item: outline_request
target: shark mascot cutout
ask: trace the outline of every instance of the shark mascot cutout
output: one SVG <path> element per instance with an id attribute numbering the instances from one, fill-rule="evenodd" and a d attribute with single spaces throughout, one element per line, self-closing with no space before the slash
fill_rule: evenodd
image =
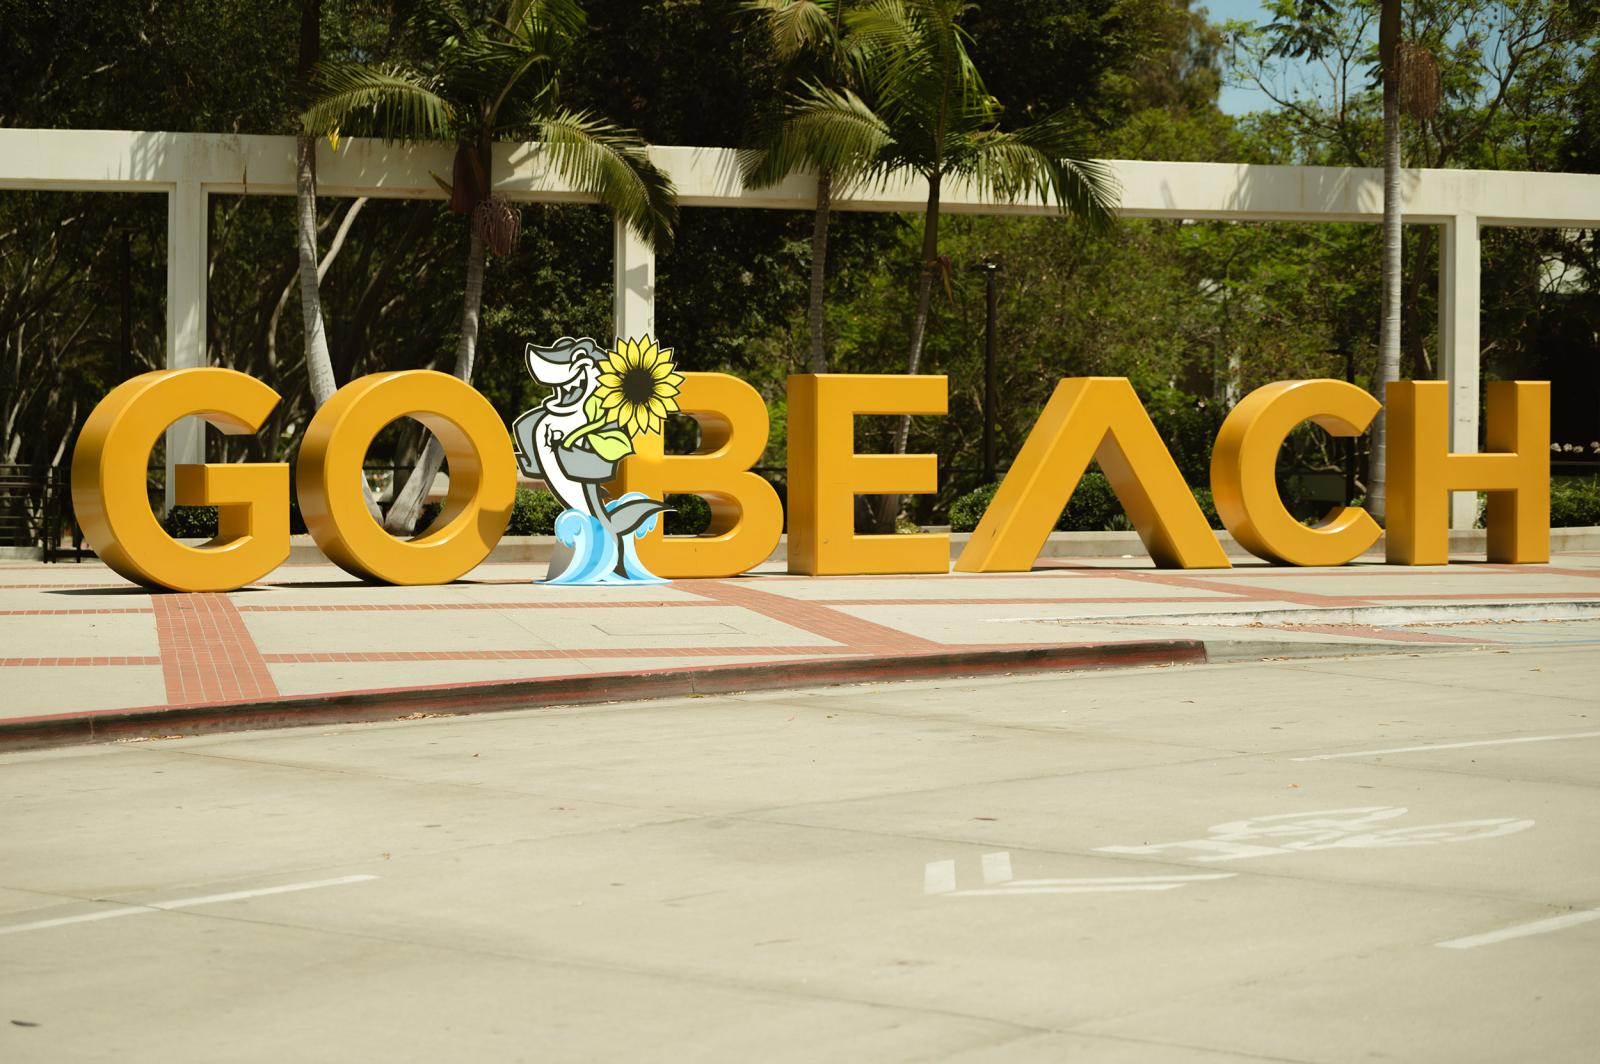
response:
<path id="1" fill-rule="evenodd" d="M 634 437 L 663 429 L 666 415 L 678 409 L 676 397 L 684 379 L 675 369 L 672 349 L 661 349 L 649 336 L 617 343 L 608 351 L 591 338 L 564 337 L 550 345 L 527 344 L 524 357 L 532 377 L 553 390 L 540 406 L 519 416 L 511 425 L 520 467 L 526 477 L 542 480 L 564 509 L 555 522 L 556 546 L 546 581 L 554 584 L 583 585 L 635 582 L 664 583 L 639 561 L 634 542 L 653 530 L 666 505 L 635 491 L 611 501 L 603 487 L 616 476 L 618 462 L 635 451 Z"/>

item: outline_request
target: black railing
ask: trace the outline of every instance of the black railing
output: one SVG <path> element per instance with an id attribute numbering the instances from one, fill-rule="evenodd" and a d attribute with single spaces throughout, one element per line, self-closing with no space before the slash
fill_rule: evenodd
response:
<path id="1" fill-rule="evenodd" d="M 31 467 L 16 465 L 0 465 L 0 546 L 42 548 L 45 561 L 52 561 L 60 551 L 63 535 L 70 530 L 75 545 L 80 537 L 74 524 L 69 499 L 69 481 L 66 469 L 48 468 L 41 472 Z"/>

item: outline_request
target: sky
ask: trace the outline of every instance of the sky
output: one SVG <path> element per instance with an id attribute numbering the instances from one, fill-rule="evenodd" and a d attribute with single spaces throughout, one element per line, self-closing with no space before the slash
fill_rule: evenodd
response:
<path id="1" fill-rule="evenodd" d="M 1259 0 L 1203 0 L 1195 6 L 1203 6 L 1209 11 L 1209 21 L 1219 24 L 1234 19 L 1247 20 L 1259 23 L 1267 21 Z M 1259 110 L 1269 109 L 1273 106 L 1265 94 L 1253 88 L 1243 88 L 1224 84 L 1220 95 L 1219 106 L 1225 114 L 1240 115 Z"/>

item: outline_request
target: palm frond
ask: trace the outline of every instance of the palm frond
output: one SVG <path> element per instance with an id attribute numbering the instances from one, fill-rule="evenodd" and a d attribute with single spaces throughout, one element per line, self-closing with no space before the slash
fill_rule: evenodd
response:
<path id="1" fill-rule="evenodd" d="M 387 141 L 447 139 L 454 134 L 457 116 L 456 108 L 439 93 L 436 80 L 399 67 L 381 68 L 352 63 L 323 63 L 314 69 L 312 81 L 313 101 L 300 118 L 306 134 L 320 136 L 340 130 L 370 133 Z"/>
<path id="2" fill-rule="evenodd" d="M 956 20 L 969 5 L 957 0 L 876 0 L 846 16 L 853 35 L 861 41 L 867 53 L 863 78 L 878 108 L 891 126 L 906 131 L 900 139 L 938 141 L 955 129 L 976 129 L 993 121 L 998 112 L 984 88 L 966 47 L 968 39 Z"/>
<path id="3" fill-rule="evenodd" d="M 593 195 L 653 246 L 663 247 L 671 242 L 677 213 L 676 192 L 669 178 L 648 159 L 648 145 L 636 134 L 582 111 L 561 109 L 531 118 L 535 136 L 554 171 L 582 191 Z"/>
<path id="4" fill-rule="evenodd" d="M 1030 194 L 1056 203 L 1063 212 L 1101 227 L 1109 224 L 1121 193 L 1108 165 L 1090 158 L 1088 141 L 1077 124 L 1063 113 L 1057 113 L 1019 131 L 988 130 L 974 136 L 954 171 L 969 178 L 981 192 L 1002 200 L 1014 200 Z"/>
<path id="5" fill-rule="evenodd" d="M 797 172 L 827 170 L 844 185 L 875 170 L 892 138 L 883 120 L 856 93 L 809 84 L 805 94 L 796 98 L 792 110 L 764 148 L 743 150 L 738 158 L 746 183 L 755 188 L 768 187 Z"/>
<path id="6" fill-rule="evenodd" d="M 788 60 L 807 52 L 837 50 L 839 43 L 833 15 L 841 0 L 746 0 L 740 6 L 744 11 L 760 16 L 773 50 L 779 59 Z"/>
<path id="7" fill-rule="evenodd" d="M 530 42 L 538 41 L 541 47 L 547 47 L 552 37 L 570 40 L 576 38 L 587 24 L 587 16 L 583 6 L 578 0 L 513 0 L 508 9 L 505 26 L 512 35 Z"/>

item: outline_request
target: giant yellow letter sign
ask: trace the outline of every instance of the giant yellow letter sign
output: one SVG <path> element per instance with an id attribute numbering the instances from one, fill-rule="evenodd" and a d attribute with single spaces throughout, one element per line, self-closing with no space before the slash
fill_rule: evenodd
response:
<path id="1" fill-rule="evenodd" d="M 942 376 L 808 374 L 788 377 L 788 500 L 789 512 L 788 572 L 809 575 L 849 575 L 883 573 L 946 573 L 950 566 L 947 534 L 856 535 L 854 531 L 854 495 L 859 494 L 917 494 L 937 491 L 937 457 L 933 455 L 859 455 L 854 452 L 854 417 L 863 414 L 944 414 L 947 409 L 947 379 Z"/>
<path id="2" fill-rule="evenodd" d="M 199 549 L 180 544 L 167 535 L 152 512 L 146 490 L 146 468 L 151 451 L 167 427 L 184 416 L 196 415 L 227 434 L 255 433 L 280 399 L 274 389 L 242 373 L 221 368 L 195 368 L 144 373 L 111 390 L 86 420 L 72 460 L 72 496 L 77 518 L 90 544 L 111 569 L 133 582 L 184 591 L 229 591 L 258 580 L 288 558 L 287 464 L 178 465 L 174 495 L 179 504 L 218 506 L 219 535 Z"/>
<path id="3" fill-rule="evenodd" d="M 1092 457 L 1097 460 L 1150 555 L 1160 567 L 1227 568 L 1231 565 L 1130 383 L 1125 378 L 1093 377 L 1061 380 L 957 562 L 957 572 L 1016 572 L 1030 570 Z"/>
<path id="4" fill-rule="evenodd" d="M 1218 433 L 1211 459 L 1211 483 L 1217 513 L 1239 544 L 1257 556 L 1273 562 L 1301 566 L 1336 566 L 1346 564 L 1377 542 L 1383 531 L 1360 507 L 1345 507 L 1323 527 L 1308 528 L 1295 519 L 1283 504 L 1276 485 L 1275 470 L 1278 452 L 1290 432 L 1302 422 L 1313 421 L 1333 436 L 1356 436 L 1363 432 L 1381 408 L 1377 400 L 1362 389 L 1340 380 L 1281 381 L 1251 391 L 1229 414 Z"/>
<path id="5" fill-rule="evenodd" d="M 1504 563 L 1532 563 L 1549 561 L 1549 455 L 1550 387 L 1548 382 L 1492 382 L 1487 385 L 1485 438 L 1490 454 L 1449 454 L 1449 384 L 1435 381 L 1401 381 L 1388 384 L 1388 508 L 1385 537 L 1388 562 L 1419 565 L 1447 564 L 1449 492 L 1456 490 L 1487 491 L 1487 560 Z"/>
<path id="6" fill-rule="evenodd" d="M 678 399 L 680 411 L 694 418 L 700 429 L 700 447 L 691 455 L 665 455 L 662 434 L 635 436 L 636 452 L 622 462 L 613 495 L 636 491 L 660 500 L 670 493 L 695 493 L 705 498 L 712 512 L 710 527 L 705 535 L 666 537 L 660 527 L 638 542 L 639 558 L 652 573 L 669 578 L 719 578 L 739 575 L 766 560 L 778 545 L 783 529 L 783 509 L 777 494 L 766 480 L 750 470 L 765 450 L 769 432 L 769 413 L 759 393 L 743 380 L 721 373 L 686 373 Z"/>
<path id="7" fill-rule="evenodd" d="M 296 473 L 299 503 L 308 529 L 322 551 L 341 568 L 365 579 L 400 585 L 448 584 L 486 559 L 510 521 L 516 490 L 516 465 L 511 439 L 491 404 L 465 382 L 440 372 L 416 370 L 367 375 L 342 387 L 313 417 L 302 443 Z M 425 533 L 409 541 L 390 536 L 368 512 L 362 491 L 363 461 L 373 439 L 389 422 L 409 416 L 423 423 L 443 445 L 449 472 L 449 490 L 441 513 Z"/>

